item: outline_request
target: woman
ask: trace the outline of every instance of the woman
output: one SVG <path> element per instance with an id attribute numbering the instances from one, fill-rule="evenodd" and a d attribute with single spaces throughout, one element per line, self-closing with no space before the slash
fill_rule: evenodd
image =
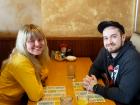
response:
<path id="1" fill-rule="evenodd" d="M 0 105 L 21 105 L 21 100 L 24 94 L 26 93 L 30 101 L 37 101 L 41 99 L 43 96 L 43 87 L 42 82 L 43 84 L 48 75 L 48 70 L 46 66 L 49 62 L 50 57 L 49 57 L 47 44 L 46 39 L 44 35 L 40 29 L 36 26 L 32 24 L 31 24 L 23 26 L 20 30 L 19 30 L 16 42 L 16 45 L 12 52 L 10 56 L 3 64 L 1 69 L 0 82 Z"/>

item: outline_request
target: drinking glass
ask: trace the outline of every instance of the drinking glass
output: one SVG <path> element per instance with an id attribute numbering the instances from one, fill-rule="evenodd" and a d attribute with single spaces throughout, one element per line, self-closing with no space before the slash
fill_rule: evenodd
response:
<path id="1" fill-rule="evenodd" d="M 75 77 L 75 75 L 76 65 L 72 63 L 69 63 L 67 66 L 67 77 L 70 79 L 74 79 Z"/>
<path id="2" fill-rule="evenodd" d="M 79 95 L 78 97 L 77 95 L 77 104 L 80 105 L 88 105 L 88 97 L 83 95 Z"/>
<path id="3" fill-rule="evenodd" d="M 60 97 L 60 105 L 72 105 L 72 100 L 74 99 L 70 96 L 66 96 L 64 97 Z"/>

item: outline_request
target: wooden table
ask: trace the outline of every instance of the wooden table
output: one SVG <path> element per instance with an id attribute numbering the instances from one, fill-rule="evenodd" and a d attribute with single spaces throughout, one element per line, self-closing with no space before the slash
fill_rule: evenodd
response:
<path id="1" fill-rule="evenodd" d="M 72 87 L 72 82 L 73 80 L 67 77 L 67 72 L 68 68 L 70 65 L 74 66 L 75 70 L 75 81 L 80 81 L 78 82 L 82 81 L 85 76 L 86 75 L 87 75 L 89 69 L 92 63 L 93 62 L 89 59 L 91 58 L 85 57 L 80 57 L 82 58 L 77 58 L 77 60 L 73 62 L 63 61 L 58 61 L 52 60 L 52 61 L 49 68 L 49 74 L 48 78 L 46 82 L 47 86 L 65 86 L 66 88 L 67 95 L 72 96 L 73 98 L 73 105 L 77 105 L 76 100 L 74 93 L 73 86 Z M 106 99 L 106 102 L 95 103 L 89 104 L 92 105 L 115 105 L 115 103 L 113 101 Z M 31 103 L 28 105 L 36 105 Z"/>

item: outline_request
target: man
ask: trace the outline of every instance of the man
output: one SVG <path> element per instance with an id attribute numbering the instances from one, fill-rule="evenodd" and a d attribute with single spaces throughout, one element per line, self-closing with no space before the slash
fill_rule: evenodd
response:
<path id="1" fill-rule="evenodd" d="M 124 41 L 126 40 L 124 27 L 119 23 L 114 21 L 102 21 L 98 26 L 98 31 L 103 34 L 103 39 L 104 47 L 102 48 L 94 62 L 89 71 L 89 74 L 84 78 L 83 83 L 84 81 L 84 86 L 88 91 L 92 91 L 116 102 L 117 105 L 140 105 L 140 59 L 140 55 L 135 48 L 131 42 L 132 41 Z M 97 79 L 100 79 L 98 78 L 102 78 L 105 84 L 105 86 L 102 85 L 98 83 Z"/>

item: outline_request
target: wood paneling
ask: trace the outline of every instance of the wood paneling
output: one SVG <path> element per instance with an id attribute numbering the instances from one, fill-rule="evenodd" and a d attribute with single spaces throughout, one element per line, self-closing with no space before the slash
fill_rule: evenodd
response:
<path id="1" fill-rule="evenodd" d="M 0 67 L 2 62 L 2 61 L 8 57 L 15 45 L 15 39 L 13 38 L 3 38 L 5 39 L 0 39 Z"/>
<path id="2" fill-rule="evenodd" d="M 100 49 L 103 45 L 102 42 L 102 38 L 98 37 L 81 37 L 83 38 L 79 37 L 81 38 L 77 37 L 79 38 L 71 37 L 67 37 L 69 38 L 48 38 L 48 45 L 50 50 L 57 50 L 59 49 L 59 45 L 62 43 L 66 43 L 67 44 L 72 48 L 73 54 L 74 55 L 80 57 L 89 57 L 93 59 L 91 60 L 95 59 L 95 58 L 97 55 Z"/>
<path id="3" fill-rule="evenodd" d="M 89 57 L 93 60 L 95 59 L 101 47 L 103 46 L 102 39 L 101 37 L 48 37 L 47 40 L 50 53 L 53 50 L 59 50 L 59 46 L 61 43 L 65 43 L 69 45 L 73 52 L 73 56 L 74 55 L 78 57 Z M 0 65 L 2 61 L 8 57 L 15 45 L 15 40 L 17 39 L 13 38 L 0 38 Z"/>

